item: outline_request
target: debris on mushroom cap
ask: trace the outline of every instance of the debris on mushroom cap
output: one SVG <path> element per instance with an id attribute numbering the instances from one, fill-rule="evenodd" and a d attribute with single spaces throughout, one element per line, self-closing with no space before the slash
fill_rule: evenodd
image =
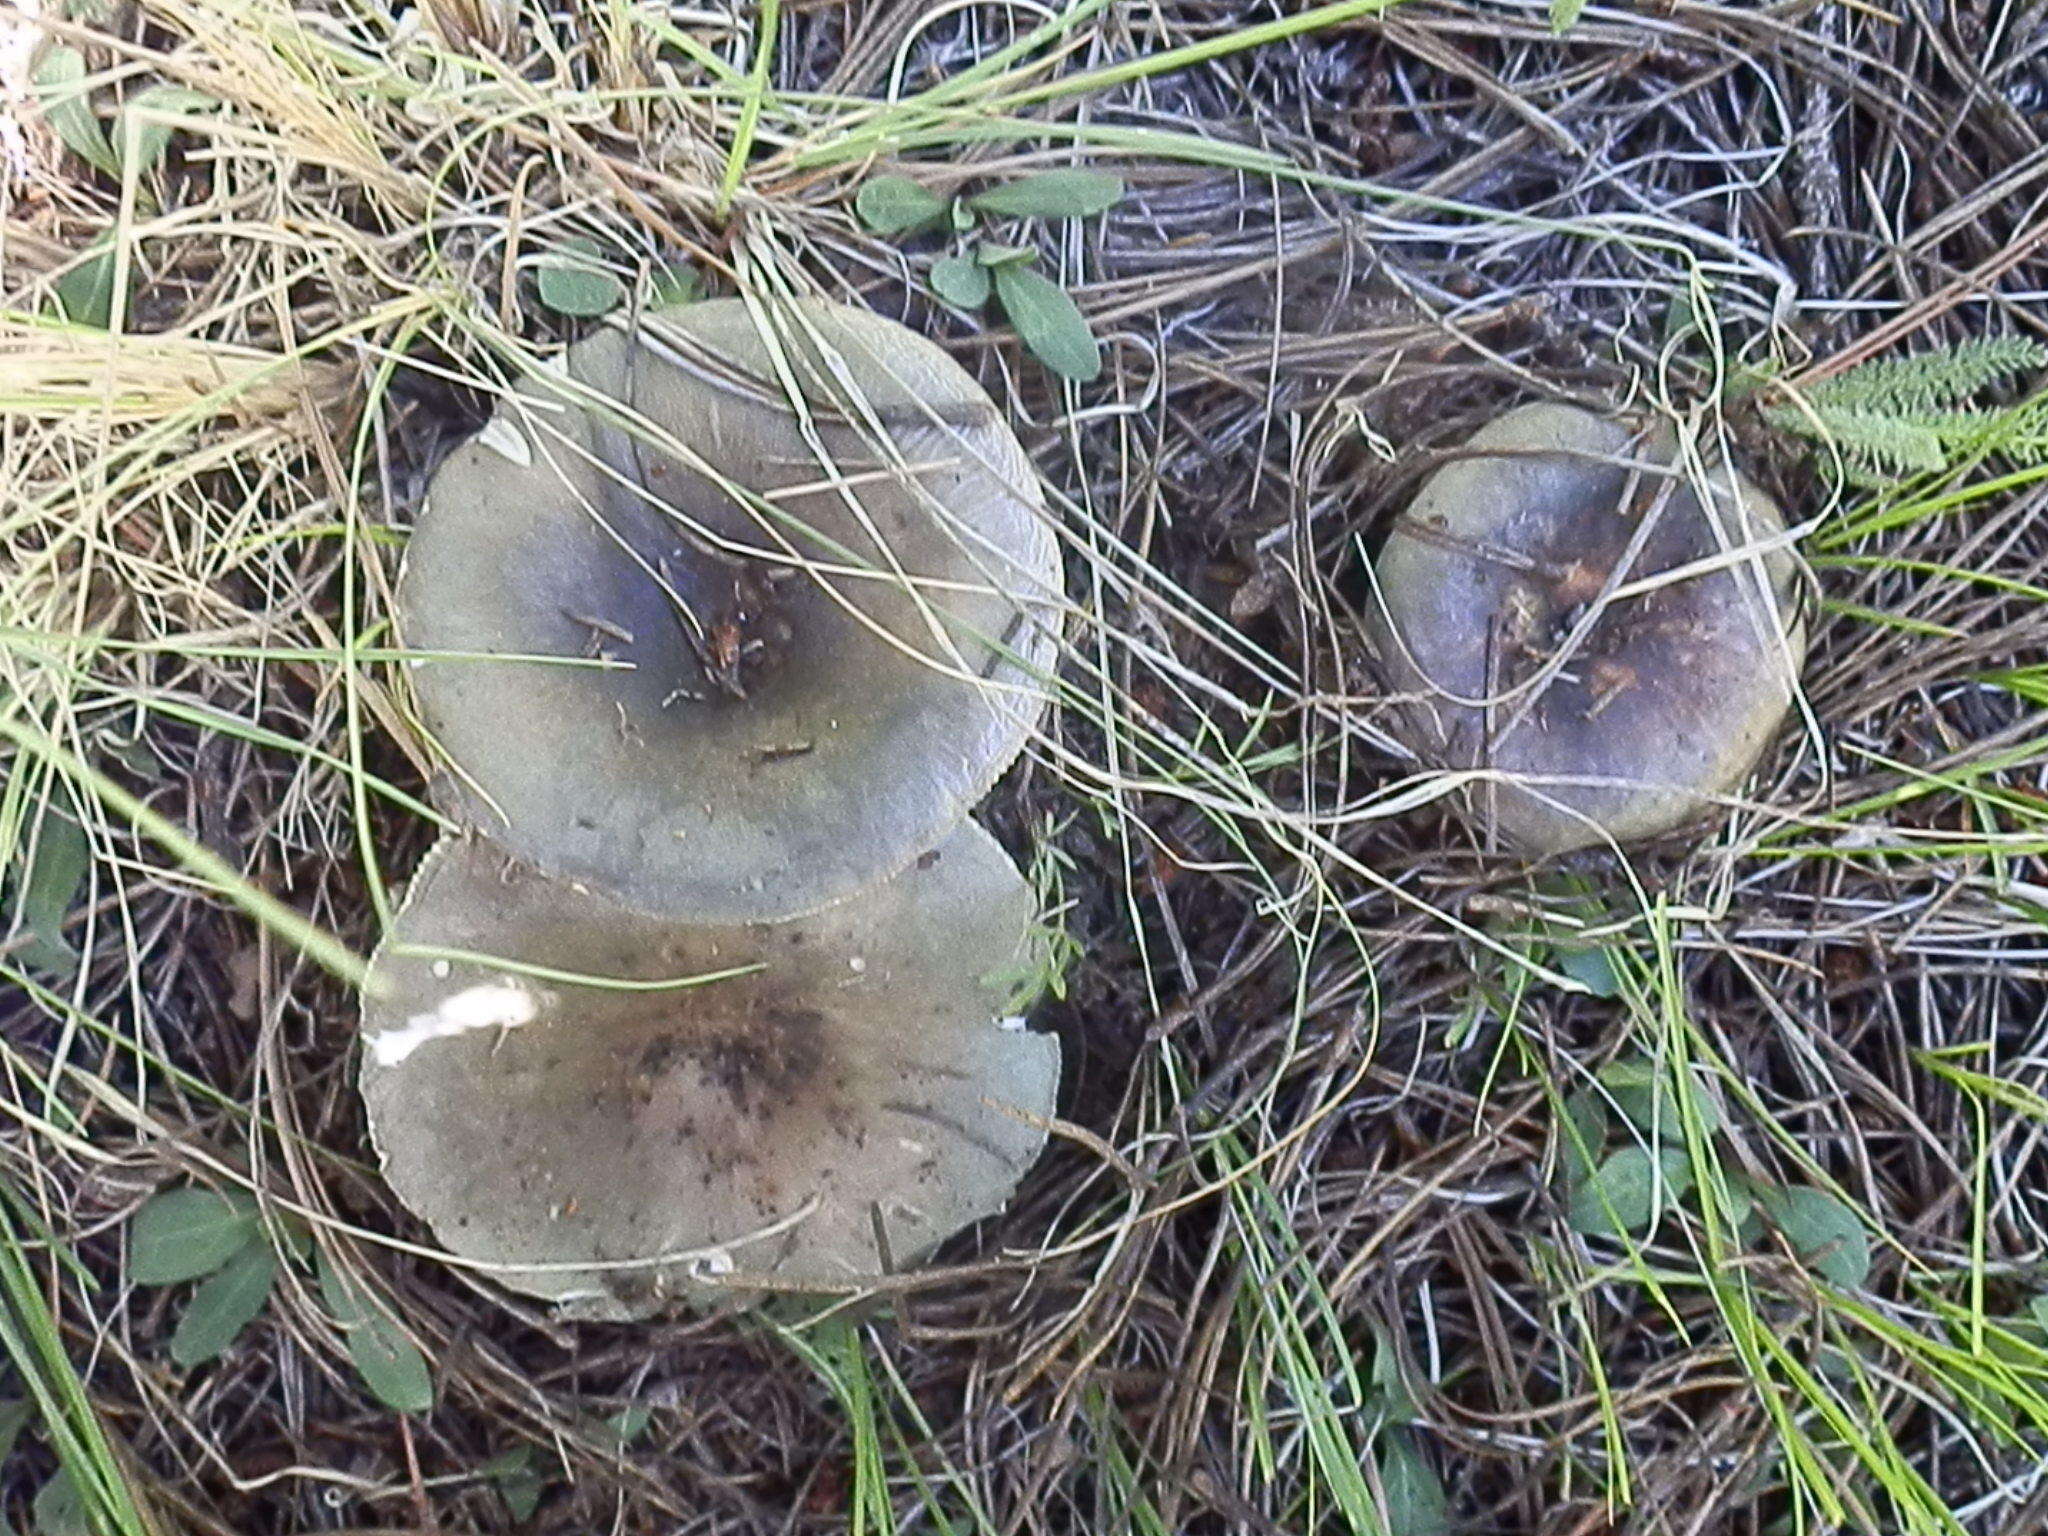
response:
<path id="1" fill-rule="evenodd" d="M 985 392 L 935 345 L 896 323 L 828 302 L 776 303 L 759 316 L 738 298 L 693 304 L 621 324 L 569 348 L 563 368 L 524 384 L 436 474 L 407 552 L 397 595 L 401 635 L 413 650 L 471 655 L 415 658 L 413 674 L 424 723 L 453 761 L 449 789 L 471 820 L 548 873 L 579 880 L 640 911 L 727 922 L 775 920 L 817 910 L 899 870 L 959 822 L 1019 751 L 1042 712 L 1060 594 L 1059 562 L 1031 464 Z M 604 659 L 613 668 L 473 659 L 476 654 Z"/>
<path id="2" fill-rule="evenodd" d="M 1706 501 L 1673 462 L 1670 444 L 1646 441 L 1623 422 L 1545 403 L 1511 410 L 1474 435 L 1465 455 L 1437 470 L 1397 522 L 1375 564 L 1372 636 L 1391 689 L 1406 700 L 1397 720 L 1418 754 L 1444 768 L 1492 770 L 1468 795 L 1483 825 L 1533 857 L 1661 835 L 1693 822 L 1742 783 L 1784 719 L 1804 653 L 1805 627 L 1792 613 L 1794 562 L 1780 542 L 1786 525 L 1776 504 L 1725 461 L 1710 468 Z M 1658 578 L 1718 560 L 1699 574 Z"/>
<path id="3" fill-rule="evenodd" d="M 860 900 L 784 924 L 701 927 L 637 915 L 517 864 L 485 839 L 448 838 L 427 858 L 374 964 L 364 1008 L 362 1086 L 387 1179 L 455 1255 L 484 1265 L 503 1285 L 558 1301 L 573 1315 L 621 1319 L 762 1282 L 849 1288 L 911 1264 L 963 1225 L 1000 1209 L 1041 1148 L 1059 1077 L 1056 1039 L 1024 1030 L 1018 991 L 1037 921 L 1031 890 L 994 841 L 971 823 Z M 561 974 L 648 982 L 748 969 L 751 973 L 680 988 L 630 990 L 562 981 Z"/>

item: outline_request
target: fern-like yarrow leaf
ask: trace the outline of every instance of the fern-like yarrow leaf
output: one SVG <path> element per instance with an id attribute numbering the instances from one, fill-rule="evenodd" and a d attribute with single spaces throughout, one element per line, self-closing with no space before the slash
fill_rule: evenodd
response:
<path id="1" fill-rule="evenodd" d="M 1814 388 L 1810 399 L 1820 408 L 1858 409 L 1903 414 L 1927 413 L 1966 404 L 1991 386 L 2048 365 L 2048 349 L 2029 338 L 1987 336 L 1914 356 L 1871 361 Z"/>
<path id="2" fill-rule="evenodd" d="M 2020 463 L 2048 462 L 2048 393 L 2038 393 L 2010 407 L 1983 409 L 1970 404 L 1986 390 L 2048 366 L 2048 347 L 2023 336 L 1973 339 L 1914 356 L 1875 360 L 1812 387 L 1800 399 L 1766 407 L 1764 417 L 1778 428 L 1832 447 L 1839 455 L 1843 473 L 1851 483 L 1869 486 L 1919 474 L 1938 472 L 1969 456 L 1998 455 Z"/>

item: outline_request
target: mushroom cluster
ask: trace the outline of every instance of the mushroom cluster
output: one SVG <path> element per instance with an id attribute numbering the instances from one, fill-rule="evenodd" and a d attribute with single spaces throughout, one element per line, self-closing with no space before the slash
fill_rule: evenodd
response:
<path id="1" fill-rule="evenodd" d="M 1371 638 L 1397 706 L 1396 729 L 1424 762 L 1474 775 L 1465 799 L 1483 833 L 1532 858 L 1659 837 L 1696 823 L 1741 786 L 1784 721 L 1806 648 L 1781 510 L 1726 459 L 1688 476 L 1669 437 L 1565 405 L 1537 404 L 1513 409 L 1482 428 L 1458 455 L 1432 475 L 1394 525 L 1375 563 Z"/>
<path id="2" fill-rule="evenodd" d="M 1029 461 L 985 393 L 936 346 L 899 325 L 831 303 L 731 300 L 660 311 L 596 333 L 519 388 L 437 472 L 407 547 L 396 602 L 421 719 L 446 758 L 436 795 L 466 827 L 429 854 L 373 960 L 363 1013 L 362 1089 L 388 1181 L 453 1254 L 515 1288 L 595 1318 L 644 1316 L 669 1302 L 767 1286 L 852 1288 L 916 1261 L 959 1227 L 999 1209 L 1042 1145 L 1058 1079 L 1057 1042 L 1024 1029 L 1039 919 L 1028 883 L 968 814 L 1024 745 L 1042 713 L 1057 636 L 1060 566 Z"/>

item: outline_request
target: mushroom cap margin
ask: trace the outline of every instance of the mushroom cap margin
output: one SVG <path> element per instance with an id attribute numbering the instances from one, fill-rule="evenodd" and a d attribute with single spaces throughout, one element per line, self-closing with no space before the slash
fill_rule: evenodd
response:
<path id="1" fill-rule="evenodd" d="M 775 306 L 782 357 L 813 421 L 806 436 L 753 311 L 734 298 L 693 304 L 595 334 L 511 395 L 485 432 L 456 449 L 435 476 L 399 574 L 399 630 L 418 651 L 613 659 L 632 671 L 531 662 L 414 658 L 411 671 L 423 723 L 455 765 L 438 788 L 460 815 L 545 871 L 581 881 L 641 911 L 719 922 L 775 920 L 815 911 L 895 872 L 962 820 L 1021 750 L 1041 715 L 1058 642 L 1059 560 L 1032 465 L 985 392 L 933 342 L 867 312 L 814 300 Z M 712 684 L 701 657 L 732 639 L 779 661 L 736 699 Z M 736 501 L 703 468 L 775 504 L 775 513 Z M 670 437 L 681 455 L 627 424 L 636 415 Z M 853 484 L 833 489 L 816 449 Z M 759 634 L 723 620 L 749 614 Z"/>
<path id="2" fill-rule="evenodd" d="M 1635 514 L 1662 505 L 1628 572 L 1631 582 L 1784 534 L 1784 516 L 1774 502 L 1727 461 L 1710 465 L 1706 501 L 1688 480 L 1630 473 L 1629 460 L 1656 471 L 1673 461 L 1668 440 L 1641 443 L 1624 422 L 1560 404 L 1518 406 L 1485 425 L 1465 446 L 1476 453 L 1436 470 L 1397 521 L 1375 563 L 1377 595 L 1367 625 L 1391 690 L 1407 697 L 1396 717 L 1417 754 L 1440 768 L 1493 771 L 1466 794 L 1480 824 L 1533 858 L 1662 836 L 1695 822 L 1748 777 L 1784 720 L 1805 650 L 1806 628 L 1793 611 L 1794 560 L 1783 547 L 1628 598 L 1597 620 L 1568 667 L 1528 699 L 1514 689 L 1531 678 L 1625 554 L 1639 523 L 1622 505 L 1633 488 Z"/>
<path id="3" fill-rule="evenodd" d="M 1000 1210 L 1042 1147 L 1058 1084 L 1058 1041 L 998 1015 L 1005 999 L 989 982 L 1026 964 L 1036 908 L 1028 886 L 993 840 L 971 823 L 860 902 L 789 923 L 711 929 L 649 919 L 530 871 L 481 838 L 446 838 L 422 866 L 371 971 L 384 1000 L 365 998 L 361 1082 L 375 1143 L 391 1187 L 457 1257 L 485 1266 L 503 1284 L 597 1319 L 648 1315 L 674 1298 L 704 1301 L 754 1282 L 847 1290 L 914 1262 L 962 1226 Z M 405 952 L 407 946 L 504 956 L 530 968 L 646 980 L 762 966 L 754 975 L 675 991 L 626 991 L 575 985 L 493 965 Z"/>

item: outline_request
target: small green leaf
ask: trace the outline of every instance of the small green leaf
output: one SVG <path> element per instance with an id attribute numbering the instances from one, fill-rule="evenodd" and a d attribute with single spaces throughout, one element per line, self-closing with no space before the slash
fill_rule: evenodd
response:
<path id="1" fill-rule="evenodd" d="M 99 237 L 71 267 L 54 281 L 53 290 L 64 319 L 73 324 L 104 330 L 111 329 L 118 266 L 112 233 Z"/>
<path id="2" fill-rule="evenodd" d="M 557 313 L 574 318 L 592 318 L 609 312 L 622 302 L 625 292 L 618 278 L 603 266 L 597 247 L 592 241 L 574 238 L 544 255 L 537 262 L 537 292 L 542 303 Z"/>
<path id="3" fill-rule="evenodd" d="M 314 1259 L 314 1247 L 310 1225 L 304 1219 L 286 1212 L 278 1218 L 275 1225 L 275 1234 L 287 1256 L 303 1265 Z"/>
<path id="4" fill-rule="evenodd" d="M 1440 1536 L 1448 1529 L 1447 1500 L 1438 1476 L 1415 1448 L 1408 1433 L 1397 1431 L 1387 1434 L 1380 1452 L 1380 1478 L 1386 1501 L 1386 1536 Z"/>
<path id="5" fill-rule="evenodd" d="M 254 1241 L 260 1232 L 255 1203 L 239 1191 L 224 1193 L 201 1187 L 183 1187 L 154 1194 L 137 1212 L 129 1227 L 128 1279 L 140 1285 L 161 1285 L 196 1279 L 215 1271 Z"/>
<path id="6" fill-rule="evenodd" d="M 1568 1096 L 1562 1105 L 1564 1120 L 1558 1127 L 1560 1151 L 1559 1165 L 1568 1188 L 1575 1188 L 1594 1173 L 1608 1134 L 1608 1117 L 1604 1102 L 1595 1090 L 1585 1087 Z"/>
<path id="7" fill-rule="evenodd" d="M 902 175 L 885 175 L 867 180 L 856 195 L 855 206 L 860 217 L 870 230 L 879 234 L 898 234 L 917 230 L 940 220 L 947 213 L 947 203 L 920 183 Z"/>
<path id="8" fill-rule="evenodd" d="M 1660 350 L 1673 348 L 1691 337 L 1704 334 L 1705 330 L 1693 289 L 1688 283 L 1674 289 L 1665 316 L 1662 330 Z"/>
<path id="9" fill-rule="evenodd" d="M 1573 945 L 1560 943 L 1554 946 L 1554 957 L 1557 969 L 1586 988 L 1595 998 L 1610 999 L 1620 995 L 1620 985 L 1610 951 L 1605 945 Z"/>
<path id="10" fill-rule="evenodd" d="M 532 1458 L 532 1449 L 530 1445 L 522 1444 L 499 1454 L 477 1467 L 476 1476 L 494 1481 L 508 1474 L 530 1466 Z"/>
<path id="11" fill-rule="evenodd" d="M 978 217 L 972 207 L 965 200 L 955 199 L 950 206 L 950 224 L 955 233 L 964 235 L 971 232 L 978 224 Z"/>
<path id="12" fill-rule="evenodd" d="M 33 1501 L 31 1513 L 36 1536 L 96 1536 L 95 1523 L 90 1517 L 82 1494 L 68 1471 L 60 1470 L 40 1487 Z"/>
<path id="13" fill-rule="evenodd" d="M 326 1307 L 344 1333 L 349 1355 L 364 1383 L 383 1404 L 399 1412 L 420 1413 L 433 1408 L 434 1392 L 427 1360 L 414 1343 L 357 1283 L 340 1274 L 326 1250 L 322 1249 L 316 1258 L 319 1282 Z"/>
<path id="14" fill-rule="evenodd" d="M 130 96 L 123 105 L 119 121 L 123 162 L 138 178 L 149 174 L 162 158 L 174 128 L 163 118 L 187 114 L 219 106 L 216 99 L 189 88 L 157 83 Z"/>
<path id="15" fill-rule="evenodd" d="M 1567 1215 L 1573 1228 L 1589 1236 L 1606 1237 L 1647 1232 L 1664 1209 L 1672 1207 L 1692 1187 L 1693 1173 L 1688 1157 L 1675 1149 L 1662 1150 L 1654 1162 L 1645 1148 L 1627 1145 L 1605 1159 L 1594 1175 L 1572 1194 Z"/>
<path id="16" fill-rule="evenodd" d="M 1410 1422 L 1416 1416 L 1417 1407 L 1406 1385 L 1397 1353 L 1388 1334 L 1376 1325 L 1373 1330 L 1375 1343 L 1370 1374 L 1371 1384 L 1381 1412 L 1389 1422 L 1399 1424 Z"/>
<path id="17" fill-rule="evenodd" d="M 974 261 L 981 267 L 991 269 L 1007 265 L 1016 265 L 1030 262 L 1037 254 L 1035 248 L 990 241 L 982 241 L 975 244 Z"/>
<path id="18" fill-rule="evenodd" d="M 493 1459 L 478 1470 L 480 1474 L 494 1483 L 514 1523 L 522 1524 L 531 1518 L 537 1508 L 544 1486 L 542 1475 L 532 1464 L 532 1447 L 521 1445 Z"/>
<path id="19" fill-rule="evenodd" d="M 1550 0 L 1550 20 L 1553 33 L 1561 35 L 1575 25 L 1586 6 L 1587 0 Z"/>
<path id="20" fill-rule="evenodd" d="M 170 1340 L 169 1353 L 176 1364 L 187 1369 L 221 1355 L 262 1310 L 270 1295 L 278 1268 L 275 1252 L 266 1241 L 257 1241 L 244 1248 L 196 1288 Z"/>
<path id="21" fill-rule="evenodd" d="M 975 310 L 987 302 L 991 291 L 991 281 L 986 268 L 971 260 L 954 255 L 949 255 L 934 261 L 930 274 L 930 284 L 935 294 L 945 302 L 957 308 Z"/>
<path id="22" fill-rule="evenodd" d="M 1122 198 L 1125 188 L 1121 178 L 1113 174 L 1077 169 L 1052 171 L 1028 176 L 979 193 L 968 200 L 977 211 L 996 217 L 1037 218 L 1086 217 L 1104 212 Z"/>
<path id="23" fill-rule="evenodd" d="M 1965 1409 L 1995 1428 L 2007 1442 L 2016 1443 L 2023 1439 L 2017 1415 L 2012 1405 L 2005 1400 L 1997 1387 L 1976 1385 L 1980 1378 L 1972 1376 L 1949 1379 L 1948 1385 Z M 2004 1359 L 1996 1331 L 1986 1334 L 1985 1342 L 1988 1352 Z"/>
<path id="24" fill-rule="evenodd" d="M 1650 1109 L 1656 1098 L 1656 1090 L 1661 1087 L 1660 1076 L 1653 1063 L 1642 1056 L 1620 1058 L 1610 1063 L 1599 1072 L 1598 1079 L 1619 1111 L 1633 1123 L 1647 1127 Z"/>
<path id="25" fill-rule="evenodd" d="M 1600 1072 L 1599 1079 L 1624 1117 L 1648 1135 L 1653 1129 L 1662 1141 L 1683 1145 L 1686 1135 L 1676 1096 L 1672 1092 L 1668 1076 L 1644 1057 L 1618 1059 Z M 1688 1080 L 1687 1099 L 1704 1135 L 1712 1135 L 1721 1128 L 1719 1107 L 1698 1083 Z"/>
<path id="26" fill-rule="evenodd" d="M 139 778 L 152 778 L 162 773 L 164 764 L 151 745 L 139 734 L 128 738 L 109 731 L 98 736 L 99 744 L 108 755 L 130 773 Z"/>
<path id="27" fill-rule="evenodd" d="M 1722 1205 L 1726 1225 L 1733 1229 L 1739 1241 L 1746 1245 L 1753 1245 L 1762 1230 L 1761 1219 L 1756 1206 L 1755 1186 L 1743 1175 L 1731 1171 L 1726 1174 L 1723 1181 L 1726 1197 Z"/>
<path id="28" fill-rule="evenodd" d="M 1099 346 L 1074 301 L 1058 286 L 1026 265 L 1002 265 L 993 269 L 996 291 L 1013 326 L 1030 350 L 1053 372 L 1078 382 L 1088 382 L 1099 376 L 1102 366 Z"/>
<path id="29" fill-rule="evenodd" d="M 2048 1334 L 2048 1295 L 2033 1297 L 2028 1304 L 2028 1312 L 2032 1319 L 2044 1332 Z"/>
<path id="30" fill-rule="evenodd" d="M 96 168 L 115 178 L 119 176 L 119 165 L 91 105 L 86 61 L 76 48 L 62 45 L 50 49 L 34 74 L 34 83 L 44 116 L 62 143 Z"/>
<path id="31" fill-rule="evenodd" d="M 1862 1352 L 1852 1341 L 1822 1343 L 1813 1356 L 1813 1366 L 1821 1377 L 1840 1388 L 1852 1390 L 1865 1379 Z"/>
<path id="32" fill-rule="evenodd" d="M 634 1404 L 605 1420 L 615 1450 L 623 1451 L 644 1435 L 652 1420 L 652 1410 L 645 1406 Z"/>
<path id="33" fill-rule="evenodd" d="M 647 300 L 650 309 L 658 310 L 679 307 L 697 300 L 701 293 L 701 277 L 695 268 L 685 263 L 678 263 L 658 269 L 652 277 Z"/>
<path id="34" fill-rule="evenodd" d="M 32 856 L 20 879 L 17 903 L 19 927 L 28 937 L 18 951 L 22 961 L 35 970 L 66 973 L 76 965 L 77 953 L 64 934 L 65 921 L 85 881 L 90 865 L 90 847 L 82 827 L 66 813 L 47 805 L 35 832 Z"/>
<path id="35" fill-rule="evenodd" d="M 1796 1254 L 1825 1278 L 1846 1289 L 1859 1288 L 1868 1277 L 1872 1261 L 1863 1222 L 1850 1207 L 1825 1190 L 1801 1185 L 1764 1193 L 1759 1199 Z"/>

